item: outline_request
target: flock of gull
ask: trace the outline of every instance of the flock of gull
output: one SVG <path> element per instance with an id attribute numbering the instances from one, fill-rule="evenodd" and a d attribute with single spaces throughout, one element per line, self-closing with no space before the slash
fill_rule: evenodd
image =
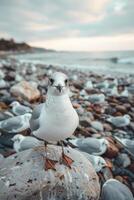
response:
<path id="1" fill-rule="evenodd" d="M 54 141 L 58 142 L 58 141 L 62 142 L 62 153 L 61 158 L 64 165 L 71 167 L 73 160 L 67 156 L 64 152 L 64 143 L 77 150 L 81 152 L 92 164 L 96 172 L 101 171 L 103 167 L 110 167 L 109 163 L 101 157 L 106 151 L 109 144 L 108 140 L 104 138 L 100 138 L 100 139 L 92 137 L 82 138 L 77 138 L 71 137 L 78 126 L 79 122 L 79 118 L 77 113 L 73 107 L 70 98 L 71 95 L 69 91 L 69 82 L 68 77 L 64 74 L 60 72 L 55 72 L 57 73 L 52 74 L 49 80 L 47 95 L 45 103 L 39 104 L 33 109 L 16 101 L 15 101 L 10 104 L 11 112 L 4 113 L 8 116 L 7 119 L 0 121 L 0 130 L 7 133 L 16 133 L 11 139 L 13 142 L 13 147 L 16 153 L 21 151 L 39 146 L 45 145 L 46 151 L 47 153 L 47 143 Z M 86 81 L 85 88 L 91 89 L 94 87 L 98 88 L 103 93 L 87 95 L 85 90 L 81 91 L 79 95 L 83 96 L 92 103 L 97 104 L 101 104 L 105 103 L 105 92 L 109 96 L 123 97 L 127 97 L 129 92 L 133 88 L 124 88 L 124 92 L 118 92 L 117 87 L 117 81 L 116 79 L 109 84 L 107 80 L 103 82 L 93 85 L 91 81 Z M 134 199 L 132 194 L 128 187 L 122 183 L 115 179 L 110 179 L 106 181 L 102 188 L 101 197 L 102 200 L 112 200 L 116 199 L 121 200 L 130 200 Z M 105 120 L 109 123 L 118 128 L 130 125 L 131 117 L 127 114 L 123 116 L 110 116 Z M 129 139 L 122 139 L 117 137 L 117 140 L 122 143 L 134 154 L 134 142 Z M 54 164 L 55 163 L 51 162 L 46 152 L 46 157 L 44 157 L 45 166 L 45 170 L 50 170 L 55 168 Z M 103 127 L 100 122 L 95 121 L 91 121 L 91 126 L 94 127 L 100 131 L 103 131 Z M 31 136 L 25 136 L 19 133 L 27 129 L 31 129 Z M 0 162 L 2 160 L 1 155 Z"/>

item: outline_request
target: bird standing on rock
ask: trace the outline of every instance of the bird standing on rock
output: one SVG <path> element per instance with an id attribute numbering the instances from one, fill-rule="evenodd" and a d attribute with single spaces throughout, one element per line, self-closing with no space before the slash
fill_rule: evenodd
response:
<path id="1" fill-rule="evenodd" d="M 69 97 L 69 86 L 68 77 L 63 73 L 59 72 L 55 72 L 50 78 L 49 81 L 48 90 L 46 100 L 46 102 L 39 105 L 33 110 L 33 114 L 30 123 L 31 130 L 33 135 L 36 137 L 45 141 L 45 145 L 46 147 L 46 142 L 51 141 L 61 141 L 71 136 L 74 132 L 78 125 L 79 121 L 78 115 L 73 107 Z M 64 153 L 63 146 L 62 147 L 62 158 L 61 156 L 62 163 L 70 167 L 73 161 L 73 160 Z M 46 171 L 48 169 L 55 169 L 55 162 L 47 157 L 47 153 L 46 151 L 45 167 Z"/>

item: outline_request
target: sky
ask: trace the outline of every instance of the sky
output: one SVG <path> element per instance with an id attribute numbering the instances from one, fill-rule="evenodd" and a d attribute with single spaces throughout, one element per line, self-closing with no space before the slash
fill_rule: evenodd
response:
<path id="1" fill-rule="evenodd" d="M 33 46 L 42 47 L 59 50 L 78 51 L 96 51 L 119 50 L 134 50 L 134 0 L 0 0 L 0 37 L 7 38 L 13 38 L 19 42 L 24 41 L 28 43 Z"/>

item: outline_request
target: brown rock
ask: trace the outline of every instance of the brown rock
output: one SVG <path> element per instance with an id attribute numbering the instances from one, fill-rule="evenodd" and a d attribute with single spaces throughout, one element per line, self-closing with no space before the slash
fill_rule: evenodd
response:
<path id="1" fill-rule="evenodd" d="M 119 150 L 116 146 L 116 145 L 111 142 L 109 142 L 108 147 L 106 153 L 105 152 L 106 157 L 111 158 L 112 158 L 116 157 L 119 151 Z"/>
<path id="2" fill-rule="evenodd" d="M 33 101 L 39 98 L 40 97 L 40 93 L 38 89 L 32 86 L 29 82 L 25 81 L 21 81 L 21 82 L 13 86 L 12 85 L 10 92 L 11 90 L 12 95 L 23 98 L 25 100 L 29 101 Z"/>
<path id="3" fill-rule="evenodd" d="M 117 111 L 122 113 L 123 114 L 127 113 L 127 109 L 123 106 L 125 105 L 117 105 L 116 107 Z"/>
<path id="4" fill-rule="evenodd" d="M 115 179 L 123 183 L 124 180 L 123 177 L 119 176 L 115 176 Z"/>
<path id="5" fill-rule="evenodd" d="M 75 102 L 72 103 L 72 104 L 75 109 L 80 108 L 81 105 Z"/>
<path id="6" fill-rule="evenodd" d="M 112 131 L 112 126 L 110 124 L 106 123 L 104 123 L 103 126 L 105 131 Z"/>

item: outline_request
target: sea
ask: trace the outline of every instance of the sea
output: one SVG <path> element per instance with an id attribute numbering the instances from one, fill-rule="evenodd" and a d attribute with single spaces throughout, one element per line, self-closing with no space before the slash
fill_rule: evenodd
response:
<path id="1" fill-rule="evenodd" d="M 62 68 L 75 69 L 83 71 L 89 71 L 99 73 L 108 73 L 113 74 L 111 73 L 120 74 L 124 74 L 122 73 L 129 74 L 134 74 L 134 51 L 117 51 L 97 52 L 74 52 L 60 51 L 57 51 L 53 52 L 42 52 L 26 53 L 13 55 L 11 56 L 17 59 L 21 62 L 37 64 L 44 64 L 58 66 L 56 67 Z"/>

